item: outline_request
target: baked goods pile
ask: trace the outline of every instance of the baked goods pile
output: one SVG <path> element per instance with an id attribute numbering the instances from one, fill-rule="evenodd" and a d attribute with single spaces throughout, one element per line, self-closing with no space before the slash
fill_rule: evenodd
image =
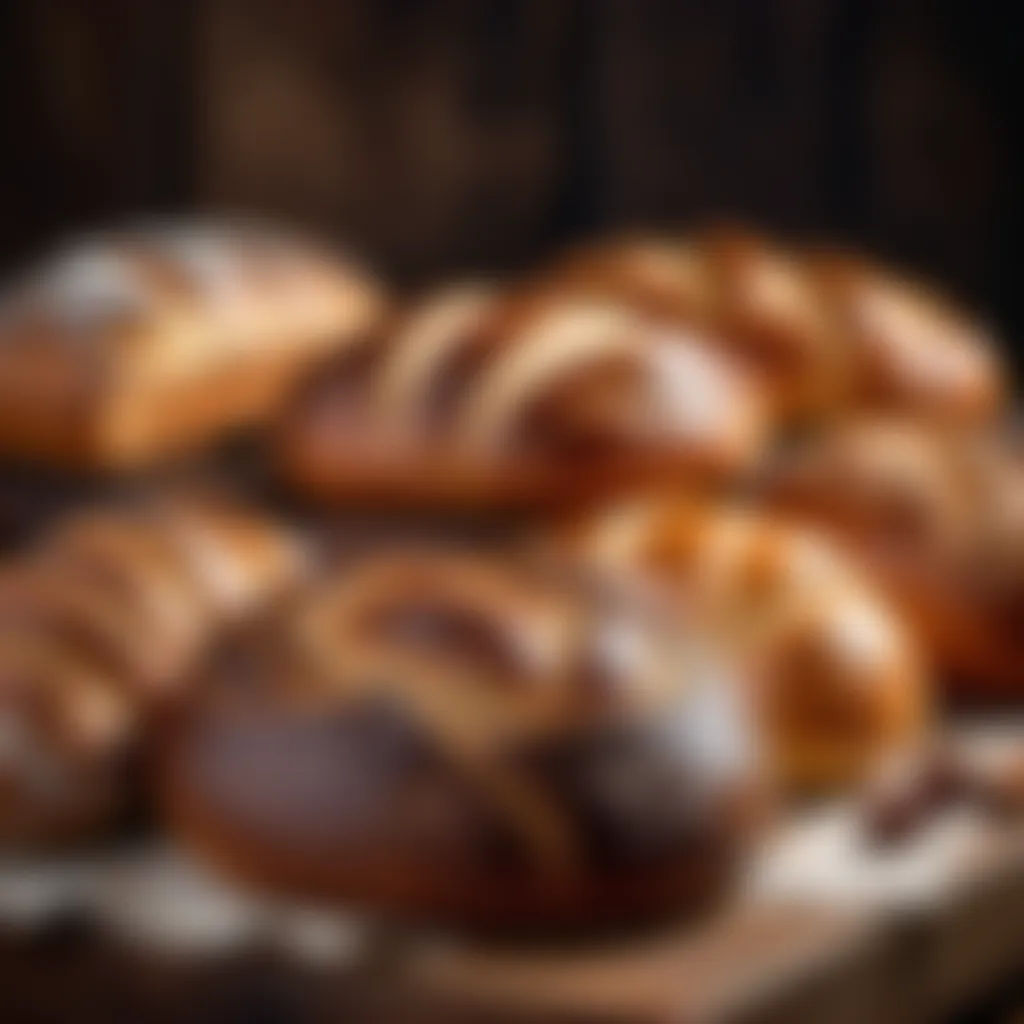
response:
<path id="1" fill-rule="evenodd" d="M 0 841 L 5 848 L 98 842 L 139 811 L 230 878 L 283 895 L 487 927 L 605 926 L 704 909 L 727 892 L 776 806 L 807 793 L 849 792 L 890 760 L 931 744 L 950 700 L 1024 696 L 1024 461 L 1009 424 L 1009 388 L 991 332 L 924 286 L 848 254 L 790 247 L 732 228 L 672 239 L 631 238 L 578 249 L 504 284 L 466 281 L 411 298 L 393 297 L 367 272 L 319 247 L 261 226 L 193 224 L 145 226 L 85 240 L 13 282 L 0 303 L 0 475 L 9 492 L 35 476 L 91 482 L 90 501 L 62 496 L 53 522 L 7 552 L 0 575 Z M 365 537 L 366 510 L 402 522 L 401 540 Z M 453 525 L 443 540 L 421 528 L 427 518 Z"/>

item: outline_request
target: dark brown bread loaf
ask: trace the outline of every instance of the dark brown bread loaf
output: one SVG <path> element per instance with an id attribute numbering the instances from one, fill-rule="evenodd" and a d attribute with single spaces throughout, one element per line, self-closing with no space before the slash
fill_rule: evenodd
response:
<path id="1" fill-rule="evenodd" d="M 731 359 L 688 332 L 657 324 L 633 308 L 556 288 L 525 288 L 504 293 L 482 286 L 464 286 L 437 292 L 396 320 L 314 385 L 285 419 L 280 436 L 280 461 L 285 475 L 304 493 L 326 502 L 383 501 L 400 504 L 499 508 L 549 506 L 650 486 L 674 486 L 723 480 L 749 467 L 762 448 L 766 424 L 758 394 Z"/>
<path id="2" fill-rule="evenodd" d="M 626 602 L 601 585 L 467 554 L 408 551 L 370 557 L 299 599 L 291 611 L 215 656 L 198 691 L 203 697 L 172 730 L 162 764 L 168 816 L 189 843 L 234 877 L 291 895 L 486 926 L 535 928 L 610 924 L 690 910 L 711 902 L 733 876 L 759 814 L 762 786 L 742 707 L 727 678 L 668 632 L 647 600 Z"/>

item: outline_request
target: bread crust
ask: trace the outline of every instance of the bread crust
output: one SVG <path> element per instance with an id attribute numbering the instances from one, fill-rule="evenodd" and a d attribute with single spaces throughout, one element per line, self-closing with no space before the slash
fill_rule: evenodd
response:
<path id="1" fill-rule="evenodd" d="M 0 846 L 56 844 L 99 832 L 123 815 L 138 788 L 136 759 L 145 753 L 154 722 L 187 691 L 192 668 L 213 637 L 292 585 L 303 572 L 303 554 L 293 539 L 263 518 L 204 499 L 165 499 L 155 504 L 99 510 L 72 516 L 0 572 Z"/>
<path id="2" fill-rule="evenodd" d="M 639 575 L 667 587 L 684 617 L 697 622 L 750 663 L 757 718 L 779 779 L 792 792 L 824 791 L 853 786 L 893 753 L 921 741 L 928 724 L 929 689 L 926 665 L 911 636 L 875 586 L 821 536 L 755 511 L 667 498 L 629 503 L 574 521 L 547 540 L 553 552 L 619 575 Z"/>
<path id="3" fill-rule="evenodd" d="M 668 677 L 651 635 L 641 628 L 614 658 L 591 647 L 638 623 L 635 613 L 584 587 L 477 556 L 408 552 L 373 556 L 298 602 L 291 615 L 225 649 L 210 664 L 201 700 L 168 729 L 160 774 L 168 817 L 181 836 L 229 876 L 279 893 L 488 928 L 596 927 L 695 911 L 720 898 L 740 865 L 764 807 L 754 748 L 726 684 L 704 686 L 696 671 Z"/>
<path id="4" fill-rule="evenodd" d="M 382 299 L 378 286 L 364 274 L 326 254 L 275 233 L 251 227 L 184 223 L 123 230 L 69 246 L 6 291 L 0 319 L 0 454 L 9 459 L 68 470 L 112 472 L 149 466 L 271 418 L 302 376 L 325 357 L 352 342 L 379 315 Z"/>
<path id="5" fill-rule="evenodd" d="M 666 483 L 711 487 L 749 470 L 767 437 L 767 417 L 757 391 L 728 356 L 714 351 L 693 333 L 661 327 L 623 305 L 546 287 L 496 294 L 493 290 L 458 286 L 427 297 L 310 389 L 285 416 L 278 436 L 277 459 L 283 476 L 299 491 L 323 503 L 369 502 L 442 507 L 548 507 Z"/>
<path id="6" fill-rule="evenodd" d="M 782 245 L 749 230 L 729 225 L 715 227 L 684 238 L 633 238 L 594 245 L 569 254 L 545 272 L 553 280 L 632 304 L 667 322 L 695 326 L 708 338 L 738 355 L 768 388 L 778 411 L 789 422 L 821 421 L 868 410 L 897 413 L 922 420 L 971 424 L 989 420 L 1003 405 L 1007 391 L 993 333 L 985 324 L 937 294 L 935 289 L 898 272 L 841 249 Z"/>
<path id="7" fill-rule="evenodd" d="M 1019 442 L 999 428 L 976 433 L 943 431 L 885 418 L 845 425 L 815 440 L 780 463 L 764 485 L 765 501 L 783 513 L 826 530 L 875 576 L 897 609 L 910 621 L 938 665 L 945 692 L 960 701 L 1019 698 L 1024 682 L 1024 469 Z"/>

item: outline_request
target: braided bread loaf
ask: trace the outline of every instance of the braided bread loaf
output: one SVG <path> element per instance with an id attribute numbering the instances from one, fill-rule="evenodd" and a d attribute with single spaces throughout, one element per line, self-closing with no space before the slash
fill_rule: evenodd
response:
<path id="1" fill-rule="evenodd" d="M 482 506 L 531 506 L 573 501 L 657 482 L 719 479 L 749 465 L 760 449 L 765 425 L 758 395 L 728 357 L 707 347 L 692 334 L 656 326 L 636 310 L 545 288 L 503 294 L 470 284 L 433 294 L 352 354 L 299 401 L 281 429 L 281 462 L 286 476 L 305 493 L 329 502 L 371 499 L 401 503 Z"/>
<path id="2" fill-rule="evenodd" d="M 360 274 L 309 247 L 255 228 L 188 225 L 132 229 L 86 241 L 61 253 L 10 289 L 0 305 L 0 454 L 60 468 L 112 470 L 137 467 L 208 442 L 226 432 L 267 418 L 290 391 L 297 376 L 367 327 L 380 307 L 376 288 Z"/>
<path id="3" fill-rule="evenodd" d="M 847 785 L 865 775 L 875 762 L 919 737 L 927 718 L 925 677 L 915 649 L 905 631 L 873 589 L 835 549 L 813 534 L 743 510 L 699 505 L 671 498 L 618 507 L 575 523 L 556 537 L 555 550 L 618 574 L 639 574 L 671 586 L 685 615 L 715 633 L 752 664 L 759 717 L 780 780 L 796 791 Z"/>
<path id="4" fill-rule="evenodd" d="M 98 827 L 124 807 L 130 783 L 125 767 L 149 718 L 177 696 L 189 669 L 212 636 L 282 591 L 299 576 L 302 558 L 294 542 L 262 519 L 212 502 L 172 500 L 157 505 L 83 514 L 59 528 L 36 549 L 0 570 L 0 844 L 58 841 Z"/>
<path id="5" fill-rule="evenodd" d="M 876 573 L 944 669 L 948 686 L 960 697 L 1024 694 L 1024 459 L 1018 441 L 1008 435 L 951 433 L 888 420 L 851 423 L 817 438 L 784 460 L 766 486 L 766 498 L 777 508 L 802 517 L 828 530 Z"/>
<path id="6" fill-rule="evenodd" d="M 491 926 L 601 925 L 692 908 L 713 898 L 731 876 L 757 818 L 760 791 L 741 706 L 721 673 L 694 647 L 688 663 L 648 602 L 627 602 L 606 588 L 471 554 L 407 551 L 370 556 L 301 597 L 290 612 L 214 657 L 199 693 L 206 698 L 179 722 L 166 747 L 163 776 L 170 820 L 201 853 L 249 882 L 296 895 Z"/>
<path id="7" fill-rule="evenodd" d="M 670 322 L 692 325 L 737 353 L 769 384 L 781 411 L 797 419 L 816 418 L 854 409 L 879 408 L 923 418 L 970 422 L 986 417 L 999 405 L 1003 388 L 993 337 L 981 326 L 919 284 L 857 258 L 837 252 L 791 252 L 744 231 L 723 228 L 680 241 L 640 239 L 592 247 L 569 255 L 547 272 L 550 279 L 576 289 L 621 299 Z"/>

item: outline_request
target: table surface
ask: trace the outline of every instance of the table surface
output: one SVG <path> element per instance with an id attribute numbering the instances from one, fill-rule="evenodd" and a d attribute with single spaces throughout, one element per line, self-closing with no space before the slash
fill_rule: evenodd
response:
<path id="1" fill-rule="evenodd" d="M 442 934 L 402 931 L 364 918 L 269 902 L 225 887 L 161 844 L 103 850 L 74 860 L 0 864 L 0 927 L 8 937 L 37 935 L 71 907 L 99 924 L 104 934 L 165 959 L 211 962 L 237 960 L 240 950 L 259 949 L 322 977 L 371 978 L 378 987 L 384 962 L 389 986 L 420 1008 L 446 1006 L 477 1019 L 684 1024 L 707 1021 L 798 1021 L 802 1024 L 927 1020 L 986 990 L 1024 963 L 1024 823 L 993 820 L 967 808 L 949 810 L 895 849 L 878 850 L 864 841 L 858 808 L 850 802 L 804 810 L 768 841 L 731 904 L 704 922 L 584 945 L 534 947 L 486 945 Z M 1024 728 L 962 729 L 962 742 L 1009 745 L 1024 741 Z"/>

